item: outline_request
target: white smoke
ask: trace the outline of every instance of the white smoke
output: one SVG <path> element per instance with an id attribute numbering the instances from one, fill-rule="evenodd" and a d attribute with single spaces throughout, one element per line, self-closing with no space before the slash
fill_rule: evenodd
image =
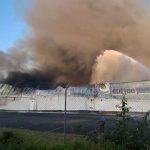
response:
<path id="1" fill-rule="evenodd" d="M 132 58 L 120 52 L 113 50 L 105 50 L 103 54 L 98 56 L 96 62 L 97 63 L 93 66 L 93 70 L 91 78 L 91 83 L 109 82 L 126 82 L 131 81 L 146 80 L 150 80 L 150 70 L 142 64 L 138 62 Z"/>

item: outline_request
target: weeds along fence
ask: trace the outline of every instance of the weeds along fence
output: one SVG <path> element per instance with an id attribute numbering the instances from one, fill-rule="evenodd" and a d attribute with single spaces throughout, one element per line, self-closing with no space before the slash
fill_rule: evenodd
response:
<path id="1" fill-rule="evenodd" d="M 36 88 L 35 89 L 29 88 L 19 88 L 8 85 L 0 84 L 0 110 L 5 110 L 28 111 L 64 111 L 65 107 L 67 111 L 86 111 L 109 112 L 120 111 L 116 106 L 120 104 L 123 94 L 127 98 L 128 104 L 131 108 L 130 112 L 147 112 L 150 108 L 150 82 L 148 81 L 146 82 L 123 83 L 121 84 L 107 84 L 109 83 L 104 84 L 92 85 L 76 87 L 69 87 L 65 88 L 61 87 L 57 87 L 56 89 L 50 90 L 40 90 Z M 64 102 L 66 98 L 66 103 Z M 66 91 L 66 96 L 65 94 Z"/>

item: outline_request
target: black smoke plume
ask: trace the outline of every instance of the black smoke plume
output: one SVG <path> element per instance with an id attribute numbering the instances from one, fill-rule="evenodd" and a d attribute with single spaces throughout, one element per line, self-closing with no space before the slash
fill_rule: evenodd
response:
<path id="1" fill-rule="evenodd" d="M 2 81 L 2 83 L 3 83 L 7 84 L 12 85 L 19 88 L 26 88 L 24 87 L 39 89 L 48 89 L 53 88 L 54 84 L 53 82 L 55 77 L 52 74 L 50 77 L 50 74 L 46 74 L 42 73 L 37 70 L 35 70 L 29 73 L 17 72 L 10 72 L 7 78 Z"/>

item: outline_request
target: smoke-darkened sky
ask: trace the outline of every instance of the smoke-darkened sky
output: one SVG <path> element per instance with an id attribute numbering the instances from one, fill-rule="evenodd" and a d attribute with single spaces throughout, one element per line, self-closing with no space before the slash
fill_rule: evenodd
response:
<path id="1" fill-rule="evenodd" d="M 5 52 L 1 52 L 0 56 L 1 78 L 4 82 L 13 84 L 17 82 L 23 84 L 31 82 L 31 79 L 35 79 L 34 83 L 41 84 L 41 81 L 49 83 L 51 87 L 61 84 L 68 83 L 75 85 L 88 84 L 92 81 L 97 82 L 105 81 L 112 82 L 118 82 L 138 80 L 149 80 L 149 72 L 150 62 L 149 58 L 150 52 L 149 47 L 150 49 L 150 32 L 149 28 L 150 24 L 150 15 L 148 9 L 149 4 L 148 0 L 141 1 L 131 0 L 79 0 L 38 0 L 32 1 L 32 4 L 23 0 L 14 0 L 12 4 L 7 0 L 4 2 L 0 2 L 7 6 L 0 10 L 5 12 L 0 18 L 2 20 L 0 27 L 3 28 L 0 38 L 0 42 L 4 44 L 0 48 Z M 127 69 L 128 77 L 123 73 L 124 67 Z M 18 20 L 20 23 L 19 28 L 16 24 Z M 12 26 L 9 27 L 10 21 L 13 21 Z M 133 71 L 130 75 L 129 69 Z M 109 67 L 111 63 L 113 67 Z M 115 72 L 113 68 L 117 68 Z M 20 34 L 13 34 L 18 32 Z M 112 49 L 115 51 L 108 51 Z M 108 57 L 110 55 L 114 58 Z M 6 21 L 8 18 L 9 22 Z"/>

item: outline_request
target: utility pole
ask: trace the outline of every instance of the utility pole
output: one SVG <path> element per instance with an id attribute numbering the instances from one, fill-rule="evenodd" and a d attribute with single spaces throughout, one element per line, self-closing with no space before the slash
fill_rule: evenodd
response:
<path id="1" fill-rule="evenodd" d="M 64 144 L 65 146 L 66 136 L 66 118 L 67 120 L 66 112 L 67 98 L 67 94 L 68 86 L 67 84 L 65 91 L 65 102 L 64 115 Z"/>

